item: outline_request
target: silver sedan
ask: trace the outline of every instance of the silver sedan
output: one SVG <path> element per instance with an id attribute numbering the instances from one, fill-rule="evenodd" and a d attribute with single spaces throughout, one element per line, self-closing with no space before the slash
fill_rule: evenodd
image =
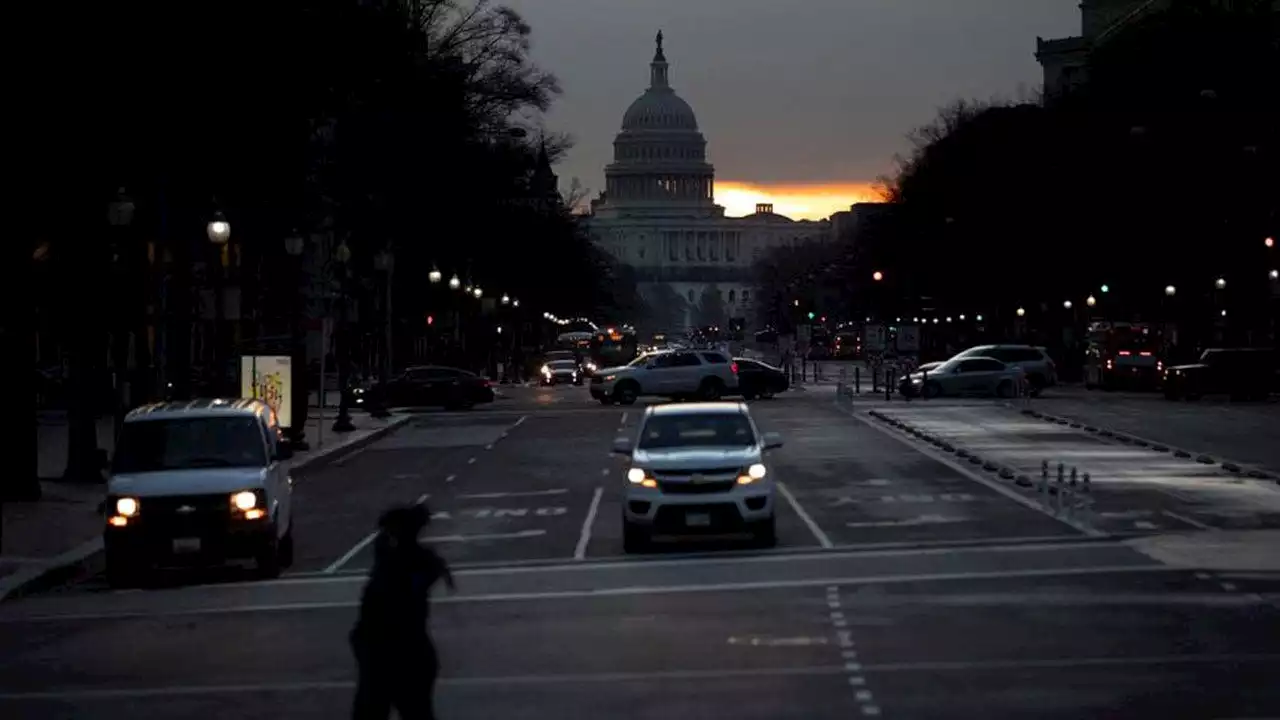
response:
<path id="1" fill-rule="evenodd" d="M 916 372 L 904 379 L 899 387 L 901 393 L 908 396 L 940 397 L 981 396 L 1012 397 L 1022 378 L 1022 371 L 993 358 L 979 357 L 957 357 L 942 363 L 925 372 Z"/>

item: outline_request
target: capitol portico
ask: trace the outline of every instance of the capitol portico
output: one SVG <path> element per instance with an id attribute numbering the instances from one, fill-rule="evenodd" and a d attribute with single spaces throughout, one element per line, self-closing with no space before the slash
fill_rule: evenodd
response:
<path id="1" fill-rule="evenodd" d="M 681 331 L 692 327 L 725 323 L 737 318 L 750 322 L 752 316 L 753 264 L 769 247 L 829 239 L 832 227 L 828 221 L 796 221 L 774 213 L 771 204 L 757 205 L 754 215 L 728 218 L 714 199 L 714 168 L 708 160 L 706 138 L 700 133 L 694 110 L 672 89 L 661 31 L 650 67 L 650 86 L 624 113 L 621 130 L 614 140 L 614 161 L 605 168 L 606 190 L 593 200 L 587 221 L 593 240 L 619 261 L 634 268 L 640 291 L 655 313 L 650 330 Z"/>

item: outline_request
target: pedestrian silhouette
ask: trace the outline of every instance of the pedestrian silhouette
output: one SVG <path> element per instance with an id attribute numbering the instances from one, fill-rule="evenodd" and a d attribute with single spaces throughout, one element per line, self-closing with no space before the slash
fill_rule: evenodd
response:
<path id="1" fill-rule="evenodd" d="M 358 669 L 358 677 L 353 712 L 354 720 L 386 720 L 394 707 L 402 720 L 434 720 L 433 693 L 439 669 L 438 659 L 428 628 L 430 591 L 436 582 L 443 579 L 452 591 L 454 582 L 447 564 L 434 550 L 419 543 L 418 535 L 429 522 L 430 512 L 424 504 L 389 509 L 380 519 L 373 566 L 362 594 L 359 616 L 350 638 Z"/>

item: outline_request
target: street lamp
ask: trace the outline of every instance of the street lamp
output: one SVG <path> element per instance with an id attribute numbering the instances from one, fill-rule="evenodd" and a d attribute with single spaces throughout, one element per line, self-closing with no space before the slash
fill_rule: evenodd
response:
<path id="1" fill-rule="evenodd" d="M 309 389 L 307 384 L 303 297 L 303 282 L 302 259 L 305 249 L 305 240 L 295 229 L 283 241 L 285 251 L 290 259 L 290 268 L 294 276 L 295 292 L 290 293 L 293 304 L 290 369 L 291 381 L 290 426 L 286 430 L 292 447 L 296 450 L 307 449 L 305 438 L 305 428 L 309 402 Z"/>
<path id="2" fill-rule="evenodd" d="M 1214 284 L 1216 289 L 1221 290 L 1225 289 L 1226 284 L 1226 280 L 1222 277 L 1220 277 L 1215 280 Z"/>
<path id="3" fill-rule="evenodd" d="M 1104 284 L 1100 287 L 1100 291 L 1105 294 L 1105 293 L 1109 293 L 1110 288 L 1108 284 Z"/>
<path id="4" fill-rule="evenodd" d="M 877 271 L 873 272 L 872 277 L 875 282 L 879 282 L 884 279 L 884 275 L 881 271 Z"/>
<path id="5" fill-rule="evenodd" d="M 1097 303 L 1096 297 L 1090 294 L 1086 299 L 1086 305 L 1089 307 L 1095 307 Z"/>
<path id="6" fill-rule="evenodd" d="M 429 272 L 428 277 L 430 284 L 437 284 L 441 282 L 443 275 L 437 267 L 433 266 L 432 270 Z"/>
<path id="7" fill-rule="evenodd" d="M 458 290 L 461 286 L 461 282 L 458 276 L 455 274 L 451 276 L 448 282 L 448 287 L 452 290 Z"/>
<path id="8" fill-rule="evenodd" d="M 1266 237 L 1264 240 L 1265 247 L 1269 248 L 1273 248 L 1275 245 L 1275 239 L 1272 237 Z"/>
<path id="9" fill-rule="evenodd" d="M 1073 303 L 1069 300 L 1065 300 L 1063 303 L 1063 308 L 1068 310 L 1072 308 L 1073 307 Z"/>
<path id="10" fill-rule="evenodd" d="M 229 241 L 231 234 L 231 227 L 229 222 L 225 218 L 221 212 L 217 212 L 214 216 L 208 223 L 206 229 L 207 236 L 211 243 L 217 246 L 223 246 Z"/>
<path id="11" fill-rule="evenodd" d="M 339 399 L 338 413 L 332 427 L 333 432 L 343 433 L 355 431 L 355 427 L 351 420 L 347 387 L 349 383 L 350 364 L 349 339 L 347 324 L 347 293 L 346 280 L 347 264 L 351 258 L 351 251 L 344 238 L 333 251 L 332 259 L 338 265 L 337 269 L 341 275 L 338 298 L 340 305 L 340 312 L 338 320 L 338 346 L 335 353 L 338 369 L 339 379 L 338 383 Z"/>
<path id="12" fill-rule="evenodd" d="M 1164 290 L 1165 295 L 1169 297 L 1175 296 L 1177 291 L 1175 286 L 1171 285 L 1167 285 Z"/>
<path id="13" fill-rule="evenodd" d="M 1026 313 L 1025 309 L 1021 307 L 1019 307 L 1016 311 L 1016 315 L 1019 317 L 1024 317 Z"/>
<path id="14" fill-rule="evenodd" d="M 521 307 L 520 306 L 520 301 L 517 299 L 513 299 L 512 302 L 512 307 L 517 308 Z"/>
<path id="15" fill-rule="evenodd" d="M 510 305 L 511 301 L 510 296 L 504 293 L 501 297 L 501 304 L 505 306 Z"/>
<path id="16" fill-rule="evenodd" d="M 1269 273 L 1270 279 L 1275 280 L 1280 279 L 1280 270 L 1272 269 Z"/>
<path id="17" fill-rule="evenodd" d="M 225 276 L 229 259 L 228 246 L 231 235 L 231 226 L 221 212 L 215 212 L 213 218 L 207 223 L 206 232 L 209 241 L 217 249 L 219 269 L 215 274 L 215 283 L 213 298 L 215 314 L 213 331 L 214 341 L 214 357 L 213 368 L 216 375 L 214 386 L 220 394 L 227 375 L 224 365 L 226 352 L 223 347 L 223 331 L 225 307 Z"/>
<path id="18" fill-rule="evenodd" d="M 475 298 L 480 299 L 483 297 L 483 291 L 481 287 L 478 286 L 474 288 L 473 293 Z"/>

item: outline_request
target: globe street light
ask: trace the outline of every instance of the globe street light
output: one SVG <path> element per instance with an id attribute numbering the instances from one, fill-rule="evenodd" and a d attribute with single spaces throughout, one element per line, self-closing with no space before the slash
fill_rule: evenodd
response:
<path id="1" fill-rule="evenodd" d="M 1171 285 L 1167 285 L 1164 290 L 1166 296 L 1173 297 L 1177 291 L 1175 286 Z"/>
<path id="2" fill-rule="evenodd" d="M 1273 280 L 1280 279 L 1280 270 L 1272 269 L 1269 273 L 1269 277 Z"/>
<path id="3" fill-rule="evenodd" d="M 1100 291 L 1105 294 L 1105 293 L 1109 293 L 1110 288 L 1108 284 L 1104 284 L 1100 287 Z"/>
<path id="4" fill-rule="evenodd" d="M 1097 300 L 1095 296 L 1089 295 L 1086 299 L 1086 306 L 1092 307 L 1096 306 Z"/>
<path id="5" fill-rule="evenodd" d="M 512 305 L 515 309 L 520 307 L 520 301 L 517 299 L 513 299 L 512 301 Z"/>
<path id="6" fill-rule="evenodd" d="M 458 290 L 461 286 L 461 281 L 455 273 L 449 280 L 448 285 L 451 290 Z"/>
<path id="7" fill-rule="evenodd" d="M 1225 288 L 1226 284 L 1225 279 L 1220 277 L 1215 280 L 1214 284 L 1216 289 L 1221 290 Z"/>
<path id="8" fill-rule="evenodd" d="M 290 266 L 296 292 L 290 294 L 292 300 L 291 345 L 290 351 L 291 399 L 290 407 L 291 423 L 285 431 L 294 450 L 308 449 L 305 438 L 305 429 L 309 400 L 309 389 L 306 385 L 306 336 L 303 317 L 303 282 L 302 259 L 305 249 L 305 240 L 295 229 L 284 238 L 284 248 L 291 261 Z"/>
<path id="9" fill-rule="evenodd" d="M 501 304 L 505 306 L 510 304 L 511 301 L 510 296 L 504 293 L 501 297 Z"/>
<path id="10" fill-rule="evenodd" d="M 481 287 L 478 286 L 474 288 L 473 293 L 475 298 L 479 299 L 483 297 L 483 291 Z"/>
<path id="11" fill-rule="evenodd" d="M 441 282 L 442 278 L 442 274 L 439 269 L 433 266 L 432 270 L 429 273 L 428 277 L 431 284 L 437 284 Z"/>
<path id="12" fill-rule="evenodd" d="M 1070 309 L 1073 307 L 1073 303 L 1069 300 L 1065 300 L 1063 304 L 1064 309 Z"/>
<path id="13" fill-rule="evenodd" d="M 208 223 L 206 228 L 207 236 L 211 243 L 218 246 L 224 245 L 229 241 L 231 233 L 231 227 L 222 214 L 218 211 Z"/>
<path id="14" fill-rule="evenodd" d="M 1019 307 L 1016 311 L 1016 315 L 1019 317 L 1024 317 L 1026 313 L 1025 309 L 1021 307 Z"/>
<path id="15" fill-rule="evenodd" d="M 872 277 L 874 281 L 879 282 L 883 280 L 884 276 L 883 272 L 877 270 L 877 271 L 873 272 Z"/>

